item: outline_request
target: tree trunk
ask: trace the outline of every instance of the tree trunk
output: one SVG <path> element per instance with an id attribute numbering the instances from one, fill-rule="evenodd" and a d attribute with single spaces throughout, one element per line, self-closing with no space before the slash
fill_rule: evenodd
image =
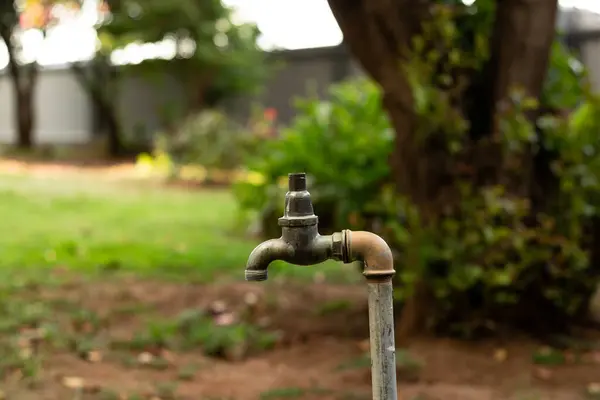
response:
<path id="1" fill-rule="evenodd" d="M 33 137 L 34 121 L 33 98 L 33 93 L 31 89 L 27 88 L 23 89 L 15 85 L 15 100 L 16 108 L 15 108 L 17 127 L 17 147 L 20 149 L 27 150 L 32 149 L 34 144 Z"/>
<path id="2" fill-rule="evenodd" d="M 395 145 L 391 164 L 397 190 L 417 205 L 424 223 L 433 222 L 440 208 L 435 205 L 439 192 L 439 179 L 443 167 L 437 154 L 429 149 L 419 148 L 415 139 L 416 122 L 413 107 L 412 90 L 401 68 L 411 44 L 412 38 L 419 33 L 423 22 L 427 20 L 429 8 L 435 2 L 428 0 L 327 0 L 344 36 L 344 40 L 350 51 L 370 76 L 381 86 L 383 93 L 383 106 L 387 111 L 396 133 Z M 499 2 L 490 47 L 493 55 L 484 70 L 485 77 L 483 85 L 475 90 L 479 100 L 472 102 L 477 109 L 478 123 L 472 126 L 479 131 L 474 136 L 492 134 L 495 130 L 495 117 L 511 88 L 515 86 L 523 87 L 528 95 L 538 98 L 545 77 L 551 44 L 554 36 L 557 0 L 504 0 Z M 429 303 L 426 282 L 417 282 L 412 297 L 408 299 L 403 308 L 398 325 L 399 340 L 404 340 L 423 327 Z M 418 262 L 418 254 L 408 254 L 405 263 L 413 264 Z M 469 117 L 475 113 L 468 112 Z"/>
<path id="3" fill-rule="evenodd" d="M 35 127 L 35 97 L 34 97 L 38 74 L 38 66 L 36 62 L 26 65 L 19 65 L 17 61 L 13 42 L 12 41 L 12 26 L 4 25 L 0 25 L 0 36 L 6 44 L 9 58 L 8 69 L 12 84 L 15 103 L 15 119 L 17 130 L 17 147 L 21 149 L 28 150 L 34 146 L 34 140 L 33 135 Z"/>
<path id="4" fill-rule="evenodd" d="M 105 126 L 108 139 L 108 150 L 109 156 L 114 157 L 122 156 L 123 148 L 121 127 L 117 117 L 117 113 L 113 106 L 104 99 L 99 98 L 94 101 L 103 119 Z"/>
<path id="5" fill-rule="evenodd" d="M 79 64 L 72 64 L 71 69 L 80 83 L 89 95 L 93 105 L 99 113 L 104 125 L 108 139 L 108 148 L 109 156 L 116 157 L 122 155 L 123 151 L 122 131 L 120 122 L 117 115 L 117 111 L 112 100 L 107 92 L 111 82 L 106 82 L 117 79 L 109 71 L 108 75 L 103 69 L 109 69 L 109 65 L 103 66 L 99 64 L 104 61 L 96 60 L 92 64 L 91 76 L 87 74 L 86 68 Z"/>
<path id="6" fill-rule="evenodd" d="M 491 56 L 484 70 L 484 82 L 479 96 L 486 109 L 486 125 L 481 126 L 483 135 L 492 133 L 496 131 L 495 117 L 502 109 L 503 103 L 515 87 L 523 90 L 525 94 L 534 98 L 539 98 L 547 72 L 551 46 L 556 34 L 556 20 L 558 9 L 558 0 L 504 0 L 498 3 L 490 46 Z"/>
<path id="7" fill-rule="evenodd" d="M 18 66 L 13 58 L 9 65 L 10 74 L 13 86 L 15 102 L 15 117 L 17 128 L 17 148 L 25 150 L 29 150 L 33 148 L 34 144 L 35 114 L 35 91 L 38 73 L 38 67 L 36 63 Z"/>

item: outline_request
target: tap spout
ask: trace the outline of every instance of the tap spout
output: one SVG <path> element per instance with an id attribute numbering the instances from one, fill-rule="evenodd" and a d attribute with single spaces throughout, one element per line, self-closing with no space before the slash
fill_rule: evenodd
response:
<path id="1" fill-rule="evenodd" d="M 262 281 L 267 280 L 268 274 L 268 267 L 273 261 L 280 260 L 287 261 L 293 259 L 294 250 L 291 244 L 285 242 L 282 238 L 278 238 L 265 241 L 257 246 L 251 253 L 248 259 L 245 272 L 245 279 L 248 281 Z"/>

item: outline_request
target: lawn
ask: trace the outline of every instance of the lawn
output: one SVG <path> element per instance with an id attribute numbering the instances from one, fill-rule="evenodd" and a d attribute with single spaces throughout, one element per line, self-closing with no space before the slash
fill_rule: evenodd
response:
<path id="1" fill-rule="evenodd" d="M 122 399 L 203 400 L 271 400 L 294 399 L 364 400 L 372 398 L 370 392 L 366 291 L 360 277 L 355 268 L 332 262 L 310 268 L 275 264 L 269 283 L 243 282 L 243 270 L 248 254 L 258 242 L 247 237 L 239 223 L 235 202 L 228 190 L 168 188 L 158 183 L 128 179 L 106 179 L 107 173 L 7 173 L 0 173 L 0 351 L 0 399 L 95 400 Z M 549 350 L 530 340 L 513 338 L 509 343 L 490 342 L 470 343 L 417 337 L 406 349 L 397 349 L 398 379 L 403 400 L 460 398 L 466 400 L 559 399 L 600 398 L 600 352 L 595 335 L 594 346 L 575 352 Z"/>
<path id="2" fill-rule="evenodd" d="M 207 390 L 206 371 L 216 367 L 222 380 L 234 372 L 244 381 L 253 376 L 254 366 L 228 362 L 270 349 L 279 343 L 318 332 L 322 329 L 346 330 L 343 314 L 331 319 L 331 304 L 338 310 L 348 310 L 347 288 L 356 294 L 355 285 L 336 290 L 325 290 L 321 282 L 307 303 L 303 282 L 315 280 L 345 282 L 360 279 L 354 268 L 331 262 L 312 268 L 274 265 L 273 279 L 266 284 L 241 282 L 246 259 L 258 241 L 247 237 L 240 225 L 234 200 L 228 190 L 168 188 L 155 182 L 135 180 L 106 180 L 100 174 L 0 174 L 0 181 L 0 303 L 0 398 L 26 399 L 39 397 L 42 391 L 46 399 L 157 399 L 194 399 Z M 289 392 L 289 382 L 273 385 L 266 379 L 249 392 L 236 398 L 257 398 L 259 394 L 274 389 L 269 398 L 279 398 L 278 391 Z M 289 313 L 298 314 L 290 326 Z M 289 375 L 294 382 L 299 373 L 292 371 Z M 273 357 L 287 359 L 291 357 L 277 353 Z"/>
<path id="3" fill-rule="evenodd" d="M 167 189 L 160 186 L 132 181 L 116 183 L 84 175 L 76 176 L 53 176 L 4 175 L 0 179 L 0 271 L 28 268 L 65 267 L 83 271 L 114 270 L 140 273 L 159 274 L 164 277 L 183 278 L 209 282 L 217 278 L 243 279 L 243 270 L 249 253 L 258 242 L 244 235 L 234 200 L 227 190 L 208 189 L 204 190 Z M 355 274 L 340 264 L 328 263 L 323 266 L 308 268 L 275 265 L 272 276 L 309 278 L 321 273 L 341 280 Z"/>

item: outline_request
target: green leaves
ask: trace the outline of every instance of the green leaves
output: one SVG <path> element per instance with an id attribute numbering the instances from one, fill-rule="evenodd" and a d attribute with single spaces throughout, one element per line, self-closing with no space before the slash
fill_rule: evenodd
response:
<path id="1" fill-rule="evenodd" d="M 260 187 L 244 185 L 247 190 L 242 192 L 238 184 L 238 197 L 261 199 L 260 203 L 243 202 L 251 208 L 265 209 L 274 204 L 281 208 L 284 203 L 275 201 L 273 197 L 279 198 L 285 190 L 278 186 L 278 180 L 292 171 L 306 171 L 312 180 L 310 187 L 321 216 L 325 210 L 318 204 L 334 204 L 335 219 L 341 227 L 347 227 L 352 214 L 363 210 L 376 198 L 381 184 L 389 179 L 388 158 L 392 149 L 393 134 L 388 120 L 381 107 L 381 93 L 372 81 L 364 79 L 356 79 L 330 87 L 328 101 L 311 98 L 296 100 L 297 116 L 289 127 L 281 131 L 281 136 L 265 145 L 264 149 L 250 163 L 249 168 L 266 176 L 266 183 Z"/>
<path id="2" fill-rule="evenodd" d="M 254 24 L 234 24 L 231 20 L 231 10 L 223 5 L 220 0 L 146 0 L 142 2 L 131 0 L 125 0 L 118 2 L 111 2 L 111 16 L 98 28 L 103 50 L 107 52 L 125 48 L 131 44 L 143 44 L 169 41 L 174 48 L 175 54 L 172 60 L 159 59 L 145 60 L 138 64 L 129 66 L 130 72 L 134 74 L 164 75 L 166 72 L 181 79 L 188 90 L 191 103 L 198 102 L 198 97 L 206 101 L 203 91 L 212 103 L 234 94 L 251 92 L 259 88 L 269 71 L 266 64 L 264 52 L 257 47 L 258 29 Z M 197 108 L 199 104 L 191 104 L 191 108 Z"/>

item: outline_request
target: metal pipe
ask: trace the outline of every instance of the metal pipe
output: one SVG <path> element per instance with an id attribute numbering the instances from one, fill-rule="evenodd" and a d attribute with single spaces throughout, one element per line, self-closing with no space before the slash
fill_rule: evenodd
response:
<path id="1" fill-rule="evenodd" d="M 360 260 L 364 263 L 363 275 L 367 278 L 369 319 L 372 389 L 373 400 L 397 400 L 397 393 L 396 370 L 392 278 L 395 273 L 392 253 L 386 242 L 380 237 L 370 232 L 358 231 L 344 231 L 347 241 L 348 253 L 350 261 Z"/>
<path id="2" fill-rule="evenodd" d="M 370 335 L 370 344 L 372 379 L 372 388 L 373 400 L 397 400 L 396 367 L 394 333 L 393 304 L 393 290 L 391 281 L 384 282 L 368 282 L 369 325 Z"/>
<path id="3" fill-rule="evenodd" d="M 345 230 L 329 236 L 321 236 L 318 232 L 318 218 L 314 213 L 310 195 L 306 188 L 306 175 L 302 173 L 289 174 L 289 189 L 286 193 L 284 215 L 278 221 L 283 230 L 280 238 L 266 241 L 257 246 L 250 255 L 246 266 L 245 279 L 251 281 L 262 281 L 267 279 L 269 264 L 278 259 L 292 264 L 308 266 L 320 263 L 328 259 L 333 259 L 347 263 L 360 260 L 364 265 L 363 274 L 367 280 L 368 290 L 370 346 L 372 371 L 373 400 L 397 400 L 395 349 L 394 339 L 393 296 L 392 278 L 394 273 L 392 252 L 386 242 L 379 236 L 370 232 Z"/>

